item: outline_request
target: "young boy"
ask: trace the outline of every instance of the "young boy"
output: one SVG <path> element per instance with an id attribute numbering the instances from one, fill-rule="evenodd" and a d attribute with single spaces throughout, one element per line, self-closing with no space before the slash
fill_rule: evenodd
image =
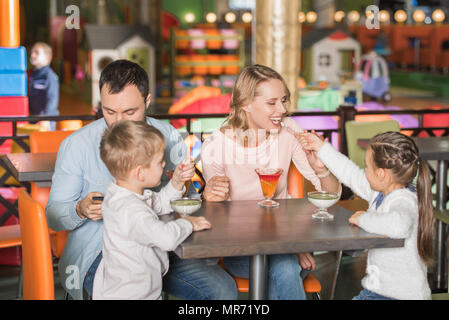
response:
<path id="1" fill-rule="evenodd" d="M 105 131 L 100 146 L 100 156 L 115 179 L 108 187 L 102 206 L 103 216 L 103 258 L 95 274 L 93 290 L 93 299 L 161 299 L 162 277 L 168 270 L 168 251 L 172 251 L 194 231 L 209 229 L 212 225 L 203 217 L 186 217 L 166 223 L 160 221 L 158 215 L 171 213 L 170 200 L 181 197 L 185 190 L 184 184 L 192 178 L 194 173 L 193 164 L 184 162 L 177 167 L 170 182 L 158 193 L 144 189 L 159 186 L 165 164 L 163 159 L 165 146 L 164 137 L 158 130 L 144 122 L 122 121 Z"/>
<path id="2" fill-rule="evenodd" d="M 59 115 L 58 104 L 59 106 L 59 79 L 55 72 L 51 69 L 50 65 L 52 60 L 52 49 L 47 43 L 39 42 L 32 47 L 30 58 L 30 62 L 35 68 L 31 71 L 29 85 L 29 107 L 31 115 L 51 116 L 55 116 Z M 46 126 L 51 130 L 56 130 L 56 121 L 43 121 L 39 124 Z"/>

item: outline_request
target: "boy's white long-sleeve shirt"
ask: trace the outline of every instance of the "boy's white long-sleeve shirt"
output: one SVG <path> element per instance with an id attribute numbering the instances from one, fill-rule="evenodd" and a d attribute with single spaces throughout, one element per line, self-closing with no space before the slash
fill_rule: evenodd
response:
<path id="1" fill-rule="evenodd" d="M 103 258 L 96 272 L 93 287 L 93 299 L 106 300 L 124 299 L 129 300 L 161 299 L 162 277 L 168 272 L 169 263 L 167 251 L 172 251 L 193 232 L 193 225 L 185 219 L 179 219 L 166 223 L 159 220 L 159 215 L 171 213 L 170 199 L 182 197 L 184 191 L 179 191 L 173 188 L 170 182 L 158 193 L 146 190 L 142 196 L 112 183 L 108 187 L 102 207 L 103 221 Z"/>
<path id="2" fill-rule="evenodd" d="M 380 206 L 376 209 L 375 199 L 379 193 L 371 188 L 364 171 L 344 155 L 335 150 L 330 143 L 325 142 L 317 154 L 320 159 L 335 176 L 355 193 L 370 203 L 367 212 L 359 216 L 359 226 L 368 232 L 379 234 L 398 239 L 405 239 L 404 247 L 398 248 L 382 248 L 369 250 L 367 259 L 366 274 L 362 281 L 362 286 L 366 289 L 384 296 L 399 299 L 407 300 L 422 299 L 431 299 L 431 293 L 427 278 L 427 268 L 418 253 L 417 241 L 418 215 L 418 206 L 416 193 L 406 188 L 395 190 L 386 196 Z"/>

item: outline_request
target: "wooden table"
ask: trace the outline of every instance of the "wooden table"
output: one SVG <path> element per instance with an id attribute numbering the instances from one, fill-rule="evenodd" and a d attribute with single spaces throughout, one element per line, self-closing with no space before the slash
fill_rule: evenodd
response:
<path id="1" fill-rule="evenodd" d="M 413 139 L 418 147 L 421 158 L 425 160 L 437 160 L 437 170 L 436 177 L 437 193 L 436 206 L 437 210 L 442 210 L 446 209 L 446 203 L 448 199 L 447 186 L 447 178 L 449 155 L 449 137 L 432 137 L 422 138 L 414 137 Z M 436 251 L 437 259 L 434 282 L 435 289 L 445 289 L 447 276 L 446 250 L 446 240 L 447 238 L 446 229 L 442 221 L 437 221 L 436 228 Z M 366 149 L 369 144 L 369 139 L 359 139 L 357 143 L 359 146 Z"/>
<path id="2" fill-rule="evenodd" d="M 316 208 L 305 199 L 279 200 L 281 206 L 275 209 L 265 209 L 259 208 L 256 201 L 236 201 L 217 203 L 208 202 L 203 204 L 202 208 L 195 214 L 205 216 L 212 224 L 212 229 L 194 233 L 185 240 L 174 252 L 182 259 L 239 256 L 251 256 L 250 263 L 250 299 L 267 299 L 267 265 L 270 254 L 277 254 L 322 251 L 358 250 L 376 248 L 403 247 L 404 239 L 391 239 L 387 237 L 369 233 L 353 225 L 349 224 L 348 219 L 354 213 L 338 205 L 332 207 L 328 211 L 335 215 L 334 220 L 325 222 L 313 219 L 312 214 Z"/>
<path id="3" fill-rule="evenodd" d="M 50 187 L 57 157 L 57 153 L 17 153 L 13 154 L 7 154 L 4 161 L 7 166 L 19 182 L 33 182 L 42 187 Z"/>

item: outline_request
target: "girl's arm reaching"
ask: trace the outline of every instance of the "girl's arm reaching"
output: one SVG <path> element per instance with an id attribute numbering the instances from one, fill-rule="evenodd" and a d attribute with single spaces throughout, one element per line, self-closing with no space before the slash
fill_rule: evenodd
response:
<path id="1" fill-rule="evenodd" d="M 408 238 L 413 229 L 414 221 L 415 218 L 412 212 L 417 212 L 417 208 L 412 203 L 409 198 L 396 198 L 389 206 L 386 211 L 379 212 L 379 211 L 368 211 L 358 216 L 357 223 L 363 229 L 368 232 L 384 235 L 394 239 Z"/>
<path id="2" fill-rule="evenodd" d="M 335 176 L 340 181 L 352 189 L 352 191 L 362 198 L 370 202 L 377 192 L 372 190 L 365 174 L 364 170 L 360 168 L 348 158 L 333 148 L 331 144 L 323 141 L 313 133 L 305 133 L 300 135 L 299 140 L 304 149 L 316 152 L 318 157 Z"/>

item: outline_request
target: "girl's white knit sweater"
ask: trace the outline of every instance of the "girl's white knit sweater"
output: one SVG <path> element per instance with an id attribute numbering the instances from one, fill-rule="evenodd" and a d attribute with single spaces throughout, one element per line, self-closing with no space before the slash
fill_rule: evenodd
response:
<path id="1" fill-rule="evenodd" d="M 370 249 L 368 253 L 366 275 L 362 280 L 362 286 L 368 290 L 387 297 L 410 300 L 415 299 L 431 299 L 431 293 L 427 278 L 427 268 L 418 253 L 417 243 L 418 207 L 416 193 L 404 188 L 395 190 L 387 195 L 377 210 L 374 201 L 380 192 L 371 189 L 370 185 L 363 170 L 345 156 L 333 148 L 329 143 L 324 143 L 317 155 L 331 172 L 344 184 L 351 188 L 355 194 L 368 201 L 369 207 L 366 213 L 359 216 L 359 226 L 368 232 L 379 234 L 398 239 L 405 239 L 404 247 L 398 248 L 388 248 Z"/>

